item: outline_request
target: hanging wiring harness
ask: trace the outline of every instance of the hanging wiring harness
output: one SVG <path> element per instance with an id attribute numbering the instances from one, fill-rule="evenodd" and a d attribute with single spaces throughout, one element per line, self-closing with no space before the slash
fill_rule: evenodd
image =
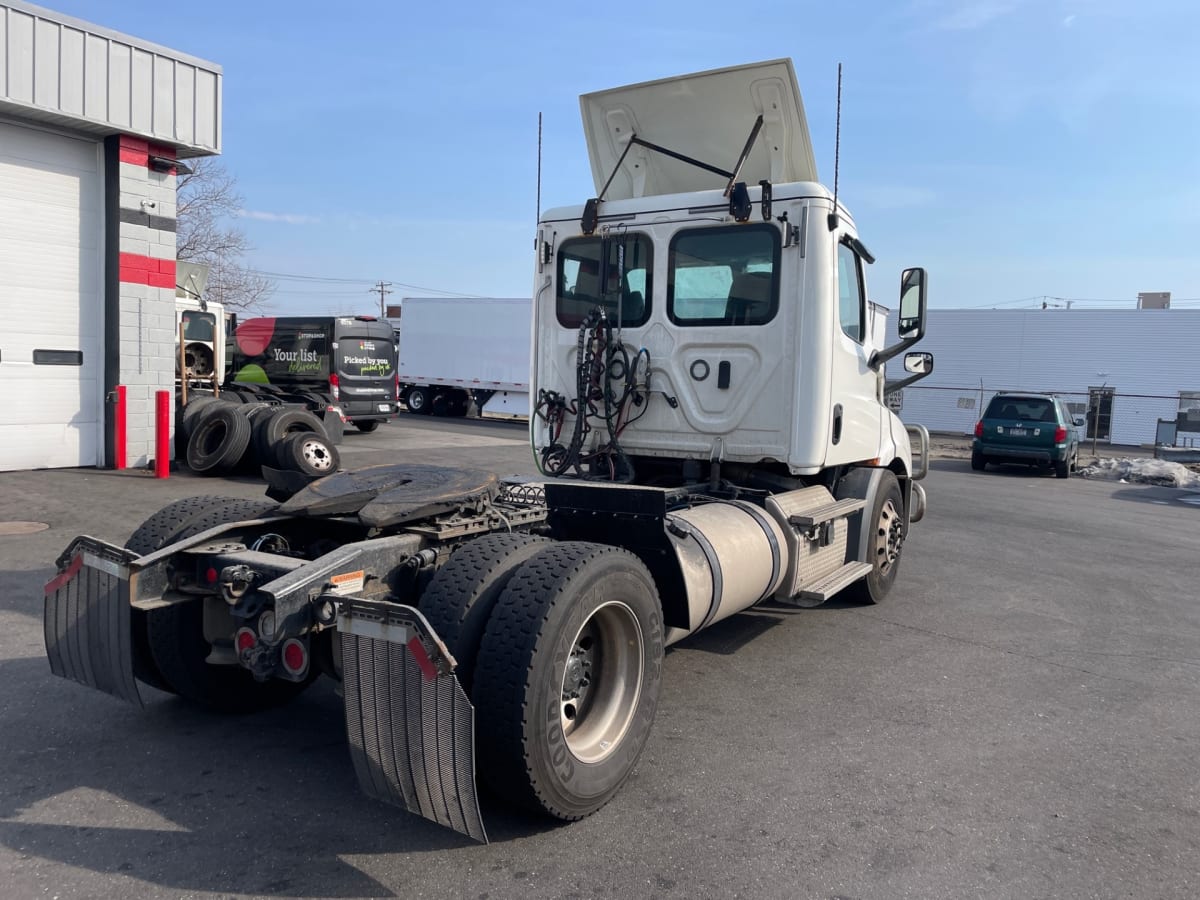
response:
<path id="1" fill-rule="evenodd" d="M 573 470 L 577 476 L 626 483 L 634 481 L 634 465 L 618 441 L 622 432 L 646 413 L 650 392 L 650 353 L 643 347 L 631 355 L 628 348 L 613 333 L 612 325 L 603 309 L 597 306 L 579 326 L 576 361 L 576 396 L 570 401 L 554 391 L 540 390 L 535 414 L 549 427 L 549 443 L 542 449 L 540 462 L 543 474 L 559 476 Z M 560 442 L 568 416 L 574 418 L 570 437 L 566 444 Z M 597 444 L 591 437 L 593 430 L 604 433 Z"/>

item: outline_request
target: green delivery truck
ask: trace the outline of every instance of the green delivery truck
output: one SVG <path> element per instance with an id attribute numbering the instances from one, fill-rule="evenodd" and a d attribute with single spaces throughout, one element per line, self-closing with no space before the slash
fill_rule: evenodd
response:
<path id="1" fill-rule="evenodd" d="M 337 317 L 257 317 L 238 323 L 225 390 L 288 402 L 301 402 L 318 412 L 335 406 L 360 431 L 369 432 L 395 416 L 397 409 L 397 351 L 393 329 L 388 322 L 369 316 Z"/>

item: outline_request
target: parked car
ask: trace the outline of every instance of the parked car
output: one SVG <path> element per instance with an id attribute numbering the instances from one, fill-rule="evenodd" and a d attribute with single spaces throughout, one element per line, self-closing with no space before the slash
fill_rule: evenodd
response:
<path id="1" fill-rule="evenodd" d="M 1062 401 L 1049 394 L 1002 393 L 994 396 L 976 427 L 972 451 L 972 470 L 983 471 L 989 463 L 1024 464 L 1045 469 L 1053 467 L 1057 478 L 1068 478 L 1077 466 L 1080 438 L 1078 427 L 1084 424 L 1084 418 L 1071 416 Z"/>

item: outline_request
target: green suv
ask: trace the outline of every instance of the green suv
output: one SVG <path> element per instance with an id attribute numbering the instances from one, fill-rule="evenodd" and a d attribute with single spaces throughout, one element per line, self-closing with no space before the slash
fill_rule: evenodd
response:
<path id="1" fill-rule="evenodd" d="M 1045 470 L 1053 466 L 1057 478 L 1068 478 L 1077 465 L 1080 439 L 1078 427 L 1085 423 L 1082 417 L 1072 418 L 1063 403 L 1054 396 L 1042 394 L 1002 393 L 994 396 L 976 427 L 972 451 L 972 470 L 983 471 L 988 463 L 1009 463 L 1030 465 Z"/>

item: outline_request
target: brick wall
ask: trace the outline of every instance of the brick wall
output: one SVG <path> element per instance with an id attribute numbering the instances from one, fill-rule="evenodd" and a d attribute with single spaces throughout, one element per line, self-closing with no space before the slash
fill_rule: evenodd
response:
<path id="1" fill-rule="evenodd" d="M 174 408 L 175 361 L 176 171 L 156 172 L 150 165 L 150 155 L 175 159 L 175 150 L 132 137 L 121 136 L 119 152 L 119 184 L 117 217 L 119 233 L 119 383 L 127 386 L 127 464 L 131 467 L 145 466 L 153 460 L 155 447 L 155 391 L 166 390 L 172 393 L 172 415 Z"/>

